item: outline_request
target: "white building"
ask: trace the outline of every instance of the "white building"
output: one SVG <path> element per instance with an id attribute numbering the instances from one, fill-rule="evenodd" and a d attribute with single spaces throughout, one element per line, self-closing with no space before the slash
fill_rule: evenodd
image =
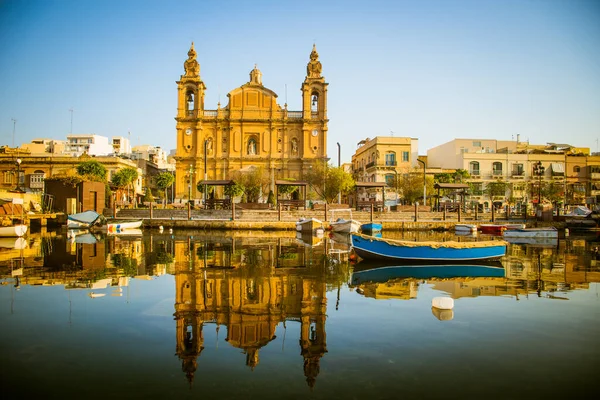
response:
<path id="1" fill-rule="evenodd" d="M 158 169 L 163 170 L 173 170 L 174 172 L 175 164 L 173 163 L 168 163 L 168 157 L 167 152 L 159 147 L 150 145 L 142 145 L 133 147 L 132 152 L 132 159 L 141 159 L 146 160 L 153 163 L 157 165 Z"/>
<path id="2" fill-rule="evenodd" d="M 67 141 L 64 153 L 74 157 L 78 157 L 85 153 L 91 156 L 104 156 L 113 153 L 113 146 L 107 137 L 91 134 L 71 134 L 67 136 Z"/>

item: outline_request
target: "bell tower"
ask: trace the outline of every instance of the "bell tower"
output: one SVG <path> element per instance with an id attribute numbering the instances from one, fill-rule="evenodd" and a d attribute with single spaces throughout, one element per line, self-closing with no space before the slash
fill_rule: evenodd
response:
<path id="1" fill-rule="evenodd" d="M 303 128 L 304 154 L 310 154 L 317 159 L 325 159 L 327 148 L 327 125 L 328 121 L 327 114 L 327 89 L 328 85 L 322 75 L 322 65 L 314 43 L 310 56 L 310 60 L 307 66 L 307 74 L 301 88 L 302 94 L 302 106 L 303 118 L 305 122 Z"/>
<path id="2" fill-rule="evenodd" d="M 200 76 L 200 66 L 196 58 L 196 52 L 194 48 L 193 41 L 188 52 L 188 58 L 184 63 L 184 73 L 177 82 L 178 96 L 176 123 L 177 137 L 177 150 L 176 154 L 177 168 L 176 193 L 181 193 L 188 184 L 195 187 L 195 183 L 186 181 L 186 170 L 196 170 L 195 162 L 197 154 L 203 150 L 201 145 L 202 141 L 202 117 L 204 109 L 204 100 L 206 87 Z"/>

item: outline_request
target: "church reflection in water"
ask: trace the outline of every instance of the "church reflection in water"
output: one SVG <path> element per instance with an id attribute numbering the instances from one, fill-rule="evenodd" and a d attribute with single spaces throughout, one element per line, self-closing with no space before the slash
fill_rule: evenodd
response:
<path id="1" fill-rule="evenodd" d="M 323 248 L 307 246 L 294 238 L 275 237 L 270 238 L 243 237 L 222 239 L 195 237 L 185 242 L 176 242 L 174 247 L 176 260 L 174 272 L 176 288 L 175 313 L 177 344 L 176 353 L 181 360 L 183 370 L 191 383 L 204 347 L 203 328 L 208 322 L 226 328 L 226 340 L 229 345 L 241 349 L 246 356 L 245 361 L 249 368 L 253 369 L 260 363 L 260 350 L 274 340 L 277 325 L 289 321 L 300 322 L 300 352 L 308 385 L 313 388 L 319 372 L 321 359 L 327 351 L 326 331 L 327 285 L 327 276 L 339 275 L 328 266 Z"/>
<path id="2" fill-rule="evenodd" d="M 241 232 L 237 231 L 167 234 L 146 233 L 131 237 L 84 236 L 69 237 L 59 233 L 33 234 L 23 239 L 5 240 L 0 243 L 0 280 L 3 285 L 11 284 L 18 290 L 21 285 L 38 286 L 63 285 L 65 289 L 86 291 L 97 302 L 121 294 L 121 287 L 130 285 L 131 280 L 149 280 L 162 275 L 173 275 L 175 284 L 174 308 L 176 355 L 180 360 L 183 372 L 192 383 L 204 348 L 203 329 L 209 324 L 218 330 L 225 327 L 227 344 L 245 353 L 245 364 L 252 370 L 260 364 L 260 350 L 273 343 L 278 325 L 291 321 L 299 322 L 299 352 L 298 363 L 302 362 L 307 384 L 313 387 L 319 374 L 321 360 L 327 352 L 326 330 L 328 297 L 337 294 L 335 310 L 340 302 L 340 288 L 348 286 L 364 298 L 408 300 L 417 298 L 422 285 L 456 299 L 467 297 L 498 296 L 519 300 L 532 296 L 568 300 L 573 290 L 588 290 L 591 282 L 600 282 L 599 236 L 572 237 L 553 243 L 511 243 L 501 263 L 482 265 L 430 266 L 378 265 L 362 261 L 352 266 L 344 257 L 348 250 L 347 237 L 302 238 L 286 232 Z M 453 315 L 433 313 L 439 319 L 452 319 Z M 347 306 L 345 313 L 357 312 Z"/>

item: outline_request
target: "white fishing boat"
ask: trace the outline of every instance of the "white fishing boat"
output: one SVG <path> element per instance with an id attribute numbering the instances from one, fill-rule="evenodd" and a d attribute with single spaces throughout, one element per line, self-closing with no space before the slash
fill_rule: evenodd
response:
<path id="1" fill-rule="evenodd" d="M 544 227 L 540 228 L 531 228 L 515 229 L 505 230 L 502 235 L 506 238 L 523 238 L 527 237 L 532 238 L 558 238 L 558 230 L 554 227 Z"/>
<path id="2" fill-rule="evenodd" d="M 25 235 L 29 226 L 22 224 L 15 224 L 17 225 L 4 226 L 0 227 L 0 237 L 21 237 Z"/>
<path id="3" fill-rule="evenodd" d="M 296 223 L 296 231 L 304 233 L 315 233 L 319 230 L 321 230 L 321 235 L 323 232 L 323 222 L 315 218 L 309 218 L 301 217 Z"/>
<path id="4" fill-rule="evenodd" d="M 477 232 L 477 226 L 473 224 L 456 224 L 455 227 L 455 231 L 458 232 Z"/>
<path id="5" fill-rule="evenodd" d="M 331 220 L 329 223 L 330 228 L 333 232 L 342 233 L 354 233 L 359 232 L 361 227 L 362 223 L 353 219 L 352 218 L 352 209 L 340 209 L 338 210 L 331 210 L 332 216 Z M 344 212 L 349 213 L 348 219 L 342 217 L 335 219 L 334 216 L 336 212 Z"/>

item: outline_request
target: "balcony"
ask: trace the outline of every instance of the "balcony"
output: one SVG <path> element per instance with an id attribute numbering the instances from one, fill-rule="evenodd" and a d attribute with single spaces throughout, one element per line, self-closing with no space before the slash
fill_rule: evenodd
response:
<path id="1" fill-rule="evenodd" d="M 472 169 L 474 170 L 470 170 L 469 173 L 471 176 L 471 177 L 475 178 L 475 177 L 479 178 L 480 176 L 480 170 L 478 169 Z"/>
<path id="2" fill-rule="evenodd" d="M 386 161 L 385 164 L 385 166 L 397 166 L 397 162 L 395 161 Z"/>
<path id="3" fill-rule="evenodd" d="M 497 177 L 502 177 L 503 173 L 503 171 L 501 170 L 493 170 L 492 172 L 492 176 Z"/>
<path id="4" fill-rule="evenodd" d="M 373 161 L 374 162 L 367 163 L 365 167 L 366 169 L 367 167 L 367 169 L 372 167 L 375 166 L 375 162 Z"/>

